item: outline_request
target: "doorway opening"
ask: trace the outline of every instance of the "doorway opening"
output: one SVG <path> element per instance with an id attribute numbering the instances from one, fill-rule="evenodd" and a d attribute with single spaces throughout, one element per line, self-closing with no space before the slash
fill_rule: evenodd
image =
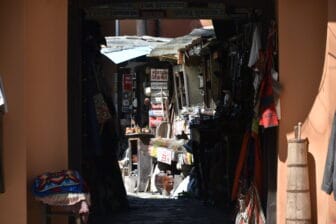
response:
<path id="1" fill-rule="evenodd" d="M 277 75 L 277 49 L 275 3 L 263 3 L 232 5 L 215 2 L 203 3 L 178 0 L 175 4 L 147 2 L 136 6 L 129 1 L 110 4 L 93 3 L 69 4 L 69 157 L 70 167 L 81 171 L 91 190 L 92 198 L 92 223 L 101 222 L 134 204 L 149 200 L 150 210 L 154 208 L 159 197 L 166 206 L 176 199 L 198 199 L 207 205 L 222 209 L 222 220 L 232 223 L 239 214 L 238 204 L 242 212 L 251 195 L 261 200 L 255 202 L 269 223 L 275 223 L 277 148 L 277 129 L 279 117 L 277 109 Z M 180 203 L 184 210 L 173 209 L 169 215 L 187 214 L 188 203 Z M 151 219 L 150 216 L 136 214 L 137 219 Z M 193 215 L 202 210 L 196 206 Z M 125 223 L 125 216 L 118 219 Z M 156 216 L 163 214 L 155 210 Z"/>

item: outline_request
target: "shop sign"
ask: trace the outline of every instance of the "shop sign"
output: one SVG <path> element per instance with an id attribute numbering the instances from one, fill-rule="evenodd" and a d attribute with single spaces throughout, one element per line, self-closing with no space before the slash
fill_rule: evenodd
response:
<path id="1" fill-rule="evenodd" d="M 172 159 L 172 153 L 171 151 L 167 149 L 162 147 L 158 147 L 157 154 L 157 159 L 158 161 L 166 164 L 171 165 Z"/>
<path id="2" fill-rule="evenodd" d="M 178 9 L 178 8 L 182 9 L 188 7 L 188 6 L 186 2 L 176 1 L 161 1 L 159 2 L 142 2 L 144 3 L 140 4 L 140 8 L 145 9 Z"/>
<path id="3" fill-rule="evenodd" d="M 151 81 L 168 81 L 168 69 L 151 69 Z"/>
<path id="4" fill-rule="evenodd" d="M 125 113 L 129 113 L 131 111 L 129 107 L 130 106 L 123 106 L 122 108 L 122 112 Z"/>
<path id="5" fill-rule="evenodd" d="M 128 99 L 123 99 L 122 102 L 122 112 L 125 113 L 129 113 L 130 111 L 130 100 Z"/>
<path id="6" fill-rule="evenodd" d="M 85 4 L 92 7 L 97 6 L 101 6 L 98 8 L 111 7 L 109 8 L 120 9 L 169 9 L 184 8 L 188 7 L 188 6 L 187 2 L 179 1 L 136 1 L 138 2 L 131 1 L 127 1 L 127 0 L 123 1 L 99 0 L 84 0 L 84 2 L 88 2 Z"/>
<path id="7" fill-rule="evenodd" d="M 123 74 L 123 91 L 132 91 L 132 75 L 130 74 Z"/>
<path id="8" fill-rule="evenodd" d="M 129 107 L 130 105 L 130 103 L 128 99 L 123 99 L 123 104 L 122 102 L 123 106 Z"/>
<path id="9" fill-rule="evenodd" d="M 164 10 L 141 10 L 140 13 L 140 17 L 143 18 L 148 18 L 146 19 L 153 18 L 162 18 L 166 17 L 166 11 Z"/>
<path id="10" fill-rule="evenodd" d="M 162 104 L 152 103 L 151 105 L 151 109 L 154 110 L 162 110 Z"/>
<path id="11" fill-rule="evenodd" d="M 124 19 L 133 19 L 140 18 L 140 14 L 138 10 L 126 9 L 121 9 L 101 8 L 92 8 L 87 11 L 87 17 L 90 19 L 109 19 L 113 18 Z"/>
<path id="12" fill-rule="evenodd" d="M 212 8 L 225 9 L 225 4 L 222 2 L 202 1 L 204 2 L 187 0 L 181 1 L 182 0 L 176 1 L 168 0 L 158 1 L 138 0 L 140 1 L 124 0 L 113 0 L 115 1 L 107 0 L 82 0 L 85 6 L 90 7 L 104 8 L 123 9 L 135 9 L 133 10 L 149 9 L 153 10 L 160 9 L 177 9 L 200 8 Z"/>
<path id="13" fill-rule="evenodd" d="M 136 2 L 124 0 L 124 1 L 98 0 L 92 1 L 86 0 L 87 9 L 86 11 L 87 17 L 92 19 L 95 18 L 108 19 L 117 18 L 121 19 L 154 18 L 174 18 L 197 19 L 204 18 L 202 19 L 221 18 L 227 18 L 227 16 L 224 3 L 220 2 L 213 3 L 209 2 L 201 2 L 179 1 L 140 1 Z"/>
<path id="14" fill-rule="evenodd" d="M 151 97 L 151 102 L 154 103 L 163 103 L 163 98 L 161 97 Z"/>
<path id="15" fill-rule="evenodd" d="M 152 90 L 151 93 L 151 102 L 154 103 L 163 103 L 163 99 L 166 99 L 169 95 L 169 94 L 168 90 Z"/>
<path id="16" fill-rule="evenodd" d="M 160 10 L 143 10 L 121 9 L 99 8 L 93 8 L 87 11 L 87 17 L 90 19 L 137 19 L 160 18 L 168 18 L 191 19 L 200 19 L 198 18 L 207 19 L 225 19 L 229 18 L 224 9 L 208 8 L 200 9 L 196 8 L 196 9 L 192 8 L 178 9 L 164 10 L 158 9 Z"/>
<path id="17" fill-rule="evenodd" d="M 149 116 L 158 117 L 163 117 L 164 115 L 164 111 L 162 110 L 149 110 Z"/>
<path id="18" fill-rule="evenodd" d="M 167 90 L 168 88 L 168 83 L 166 82 L 151 82 L 151 90 L 160 90 L 162 89 Z"/>
<path id="19" fill-rule="evenodd" d="M 167 12 L 167 17 L 172 18 L 181 18 L 188 19 L 201 18 L 205 19 L 216 18 L 220 19 L 221 18 L 227 18 L 226 12 L 222 10 L 224 9 L 212 8 L 204 8 L 200 9 L 196 8 L 197 9 L 181 9 L 171 10 Z"/>

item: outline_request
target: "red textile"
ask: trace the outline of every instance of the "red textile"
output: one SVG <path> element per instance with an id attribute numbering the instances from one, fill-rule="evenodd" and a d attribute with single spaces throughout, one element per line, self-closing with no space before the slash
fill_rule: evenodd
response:
<path id="1" fill-rule="evenodd" d="M 265 61 L 264 78 L 261 84 L 260 91 L 260 106 L 259 111 L 260 113 L 259 124 L 265 128 L 273 127 L 279 125 L 278 117 L 276 112 L 275 105 L 273 89 L 273 79 L 272 77 L 273 59 L 274 46 L 273 41 L 274 33 L 271 33 L 268 38 L 267 42 L 267 46 L 265 54 Z"/>
<path id="2" fill-rule="evenodd" d="M 149 119 L 149 126 L 152 128 L 158 127 L 159 124 L 163 121 L 163 117 L 155 117 L 151 116 Z"/>
<path id="3" fill-rule="evenodd" d="M 249 132 L 246 132 L 243 138 L 243 140 L 239 157 L 238 162 L 235 173 L 231 197 L 232 200 L 236 200 L 237 198 L 238 193 L 239 189 L 239 183 L 243 173 L 243 169 L 246 163 L 248 152 L 249 147 L 248 146 L 250 138 L 253 138 L 255 143 L 254 148 L 254 176 L 253 181 L 259 193 L 261 191 L 262 179 L 261 157 L 261 151 L 259 139 L 257 136 L 253 135 Z"/>
<path id="4" fill-rule="evenodd" d="M 249 133 L 245 133 L 243 140 L 239 157 L 238 162 L 235 173 L 235 177 L 234 179 L 232 193 L 231 197 L 232 201 L 236 200 L 237 198 L 239 187 L 239 181 L 241 177 L 242 172 L 245 162 L 245 160 L 247 156 L 247 148 L 249 137 Z"/>
<path id="5" fill-rule="evenodd" d="M 265 224 L 266 222 L 264 214 L 262 210 L 260 201 L 257 189 L 252 185 L 249 190 L 245 198 L 244 205 L 245 203 L 246 207 L 242 207 L 241 206 L 240 211 L 237 215 L 235 222 L 235 224 Z"/>

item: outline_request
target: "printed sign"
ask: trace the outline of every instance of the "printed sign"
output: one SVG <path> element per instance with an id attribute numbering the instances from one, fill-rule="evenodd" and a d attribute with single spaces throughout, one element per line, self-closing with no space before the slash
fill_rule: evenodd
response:
<path id="1" fill-rule="evenodd" d="M 151 104 L 151 109 L 154 110 L 161 110 L 162 108 L 162 104 L 154 103 Z"/>
<path id="2" fill-rule="evenodd" d="M 126 114 L 130 112 L 130 111 L 129 107 L 122 107 L 122 112 Z"/>
<path id="3" fill-rule="evenodd" d="M 226 12 L 226 8 L 224 3 L 220 2 L 210 3 L 212 2 L 204 2 L 190 3 L 190 1 L 144 1 L 128 2 L 130 1 L 113 2 L 110 0 L 95 0 L 93 3 L 92 0 L 83 0 L 85 1 L 84 5 L 91 6 L 86 10 L 87 18 L 96 19 L 111 19 L 115 18 L 124 19 L 133 19 L 142 18 L 146 19 L 151 18 L 180 18 L 201 19 L 199 18 L 207 19 L 216 18 L 227 19 L 228 15 Z M 104 5 L 104 7 L 99 7 L 99 5 Z"/>
<path id="4" fill-rule="evenodd" d="M 151 97 L 160 97 L 167 98 L 169 95 L 169 91 L 167 90 L 161 90 L 163 91 L 159 90 L 151 90 Z"/>
<path id="5" fill-rule="evenodd" d="M 127 99 L 123 99 L 122 103 L 123 102 L 122 104 L 124 104 L 122 105 L 128 107 L 130 104 L 129 100 Z"/>
<path id="6" fill-rule="evenodd" d="M 154 90 L 160 90 L 162 89 L 167 90 L 168 88 L 168 83 L 166 82 L 151 82 L 151 89 Z"/>
<path id="7" fill-rule="evenodd" d="M 151 69 L 151 81 L 168 81 L 168 69 Z"/>
<path id="8" fill-rule="evenodd" d="M 157 159 L 158 161 L 166 164 L 171 165 L 172 159 L 172 153 L 171 151 L 167 149 L 162 147 L 158 147 L 157 152 Z"/>
<path id="9" fill-rule="evenodd" d="M 158 117 L 163 117 L 164 115 L 164 114 L 163 110 L 149 110 L 149 116 Z"/>
<path id="10" fill-rule="evenodd" d="M 123 91 L 132 91 L 132 75 L 130 74 L 123 74 Z"/>
<path id="11" fill-rule="evenodd" d="M 163 117 L 156 117 L 150 116 L 149 119 L 149 126 L 153 128 L 157 127 L 163 120 Z"/>

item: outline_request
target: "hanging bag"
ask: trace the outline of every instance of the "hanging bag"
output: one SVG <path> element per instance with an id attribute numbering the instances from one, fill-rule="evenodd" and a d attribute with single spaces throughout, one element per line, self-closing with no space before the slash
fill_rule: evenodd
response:
<path id="1" fill-rule="evenodd" d="M 259 197 L 256 187 L 252 184 L 246 194 L 240 196 L 239 200 L 239 209 L 240 209 L 236 217 L 235 224 L 265 224 L 266 222 L 264 214 L 262 210 L 262 209 Z"/>

